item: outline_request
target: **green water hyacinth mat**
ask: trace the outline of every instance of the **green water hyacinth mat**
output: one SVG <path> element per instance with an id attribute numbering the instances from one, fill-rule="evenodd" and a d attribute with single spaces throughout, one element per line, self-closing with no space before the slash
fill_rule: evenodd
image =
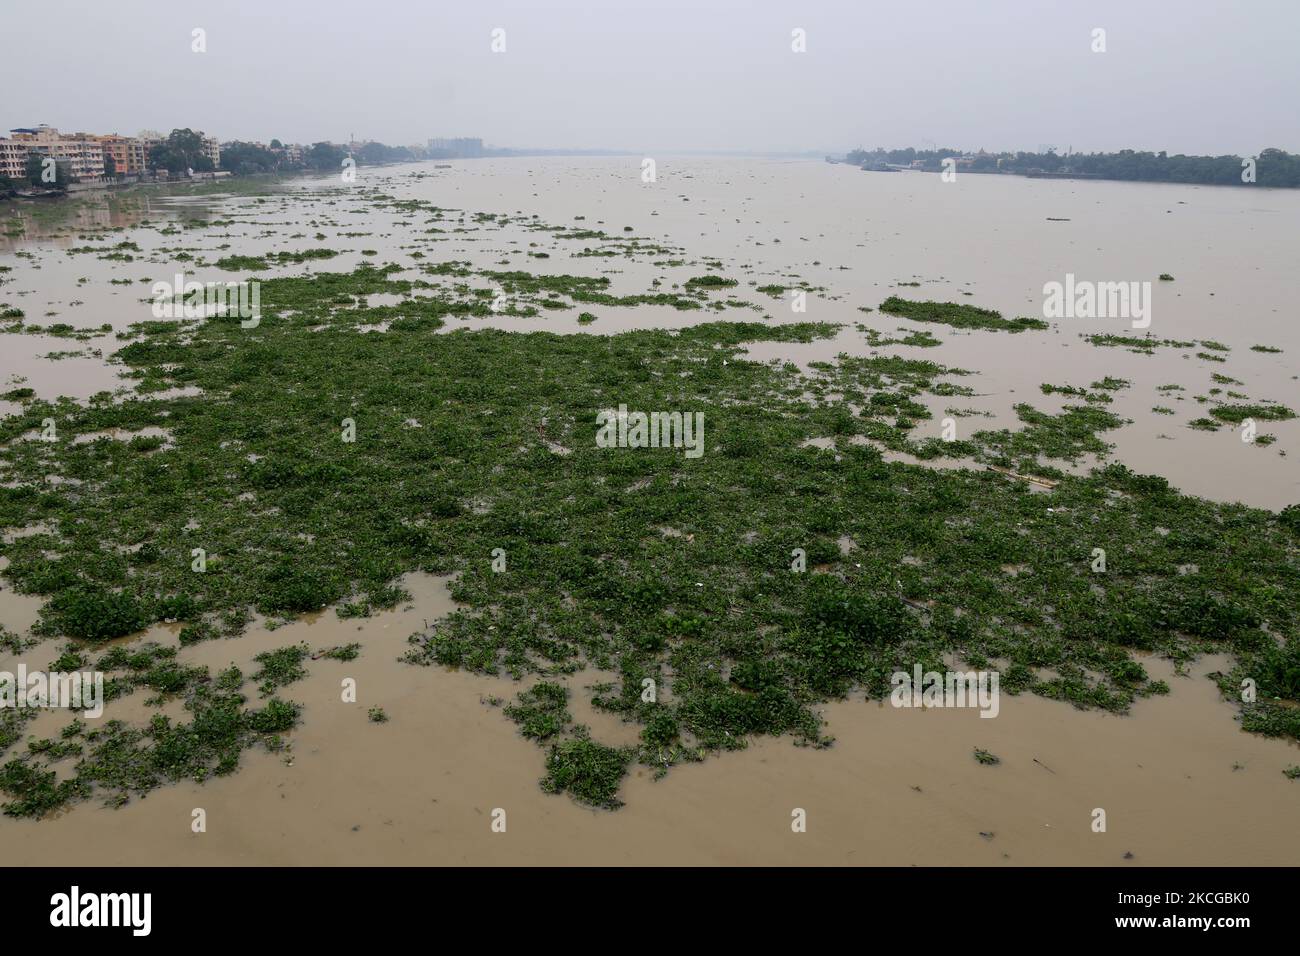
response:
<path id="1" fill-rule="evenodd" d="M 1300 509 L 1265 510 L 1192 498 L 1115 463 L 1078 478 L 1051 465 L 1098 447 L 1114 416 L 1084 403 L 1052 416 L 1024 406 L 1021 431 L 976 434 L 966 442 L 914 442 L 908 435 L 927 413 L 920 394 L 961 394 L 961 371 L 896 357 L 842 358 L 810 369 L 746 360 L 743 342 L 810 342 L 836 333 L 831 325 L 716 322 L 683 329 L 601 335 L 439 330 L 447 317 L 485 308 L 479 296 L 442 291 L 396 307 L 364 308 L 359 295 L 411 290 L 388 266 L 353 271 L 264 281 L 260 326 L 246 330 L 236 319 L 142 323 L 117 355 L 138 387 L 128 401 L 22 398 L 22 411 L 1 421 L 0 525 L 36 531 L 4 543 L 5 576 L 19 591 L 46 597 L 36 638 L 67 640 L 61 665 L 105 671 L 109 698 L 147 687 L 155 707 L 180 697 L 188 719 L 90 725 L 73 718 L 56 739 L 24 742 L 25 712 L 0 710 L 5 813 L 31 816 L 88 797 L 119 803 L 169 781 L 234 772 L 246 747 L 280 747 L 303 713 L 288 697 L 311 663 L 303 652 L 272 648 L 257 675 L 181 664 L 175 646 L 105 643 L 167 619 L 182 622 L 181 645 L 242 633 L 254 610 L 275 620 L 330 607 L 350 617 L 401 604 L 400 576 L 413 570 L 455 575 L 451 594 L 463 607 L 410 639 L 410 663 L 540 679 L 504 710 L 545 752 L 544 787 L 596 806 L 618 807 L 621 779 L 635 763 L 663 772 L 768 734 L 827 745 L 815 706 L 858 688 L 884 698 L 894 670 L 944 670 L 945 654 L 1001 674 L 1001 688 L 1122 712 L 1138 698 L 1168 692 L 1131 653 L 1150 650 L 1183 663 L 1204 652 L 1228 653 L 1235 664 L 1219 678 L 1249 731 L 1300 739 Z M 679 449 L 597 447 L 597 411 L 618 406 L 704 413 L 705 452 L 689 459 Z M 877 444 L 1054 475 L 1050 493 L 983 468 L 939 469 L 883 460 Z M 573 683 L 599 707 L 641 727 L 636 746 L 602 744 L 569 713 Z M 108 429 L 165 429 L 166 439 L 72 441 Z M 590 686 L 568 678 L 590 667 L 615 676 Z M 792 572 L 792 550 L 805 549 L 807 571 Z M 53 419 L 57 440 L 28 440 Z M 1254 702 L 1240 702 L 1246 678 L 1259 688 Z M 1107 552 L 1105 573 L 1092 570 L 1095 548 Z M 493 572 L 494 549 L 508 556 L 504 572 Z M 382 334 L 357 328 L 388 321 Z"/>

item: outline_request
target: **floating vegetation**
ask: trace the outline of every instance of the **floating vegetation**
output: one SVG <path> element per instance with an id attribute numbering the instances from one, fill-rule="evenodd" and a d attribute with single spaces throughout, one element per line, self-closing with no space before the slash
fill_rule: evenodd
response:
<path id="1" fill-rule="evenodd" d="M 940 441 L 931 397 L 973 395 L 963 370 L 900 355 L 840 356 L 833 362 L 751 361 L 745 347 L 757 342 L 808 343 L 837 335 L 834 324 L 711 321 L 678 329 L 571 335 L 446 327 L 450 319 L 575 306 L 709 308 L 710 290 L 737 284 L 712 272 L 675 293 L 611 294 L 609 278 L 475 269 L 468 262 L 440 261 L 404 271 L 393 264 L 263 280 L 261 324 L 250 330 L 233 318 L 133 326 L 114 357 L 136 385 L 135 395 L 53 400 L 13 387 L 20 409 L 0 421 L 0 526 L 34 530 L 0 543 L 4 575 L 17 592 L 47 597 L 35 633 L 110 674 L 114 695 L 140 688 L 185 705 L 186 721 L 111 722 L 93 732 L 73 718 L 53 745 L 23 749 L 21 727 L 0 725 L 5 813 L 36 816 L 81 799 L 121 802 L 167 782 L 235 771 L 246 747 L 274 746 L 302 717 L 284 694 L 322 659 L 354 660 L 359 643 L 312 652 L 305 644 L 262 650 L 253 676 L 178 664 L 175 648 L 111 642 L 165 621 L 179 624 L 183 644 L 244 632 L 258 611 L 273 625 L 326 607 L 351 618 L 402 602 L 401 575 L 414 571 L 450 576 L 457 610 L 410 637 L 406 662 L 516 678 L 521 688 L 503 712 L 537 746 L 542 788 L 599 808 L 617 808 L 623 779 L 637 766 L 658 774 L 773 734 L 826 746 L 819 706 L 854 691 L 883 698 L 893 672 L 924 660 L 1001 661 L 1002 689 L 1118 712 L 1169 687 L 1150 678 L 1134 650 L 1182 661 L 1213 651 L 1233 661 L 1225 686 L 1256 679 L 1261 701 L 1240 706 L 1245 728 L 1299 739 L 1300 506 L 1278 512 L 1201 500 L 1116 463 L 1071 475 L 1051 465 L 1109 454 L 1103 435 L 1124 422 L 1101 406 L 1129 382 L 1109 376 L 1084 387 L 1043 385 L 1043 392 L 1082 398 L 1056 414 L 1017 404 L 1020 426 Z M 596 412 L 617 406 L 701 411 L 708 425 L 702 457 L 598 446 Z M 979 308 L 889 298 L 880 310 L 918 321 L 1017 332 L 1047 325 Z M 574 721 L 574 694 L 637 729 L 633 745 L 613 746 Z M 1292 417 L 1285 406 L 1207 402 L 1207 424 Z M 998 469 L 934 468 L 884 458 L 882 447 L 923 458 L 970 458 Z M 471 230 L 482 219 L 412 202 L 401 213 Z M 166 429 L 167 441 L 83 440 L 106 430 Z M 895 339 L 864 328 L 872 345 L 936 344 L 926 330 Z M 49 418 L 57 424 L 57 441 L 25 441 Z M 1095 547 L 1109 552 L 1107 574 L 1091 570 Z M 401 306 L 368 307 L 373 295 L 397 296 Z M 194 548 L 209 554 L 206 573 L 193 571 Z M 793 548 L 806 551 L 807 570 L 791 570 Z M 1148 351 L 1157 339 L 1109 337 Z M 872 543 L 846 556 L 840 538 Z M 514 300 L 498 314 L 490 306 L 498 292 Z M 508 555 L 508 571 L 492 570 L 496 550 Z M 580 688 L 591 670 L 607 683 Z"/>
<path id="2" fill-rule="evenodd" d="M 258 256 L 231 255 L 217 260 L 214 264 L 219 268 L 230 271 L 263 271 L 273 264 L 298 264 L 308 261 L 330 259 L 340 254 L 335 250 L 324 248 L 317 248 L 293 251 L 271 252 Z"/>
<path id="3" fill-rule="evenodd" d="M 1164 347 L 1177 348 L 1193 348 L 1198 344 L 1194 341 L 1182 341 L 1167 339 L 1159 339 L 1149 336 L 1128 336 L 1105 333 L 1083 334 L 1083 338 L 1091 344 L 1103 347 L 1121 347 L 1140 352 L 1150 352 L 1156 348 Z"/>
<path id="4" fill-rule="evenodd" d="M 860 324 L 856 327 L 865 335 L 868 345 L 874 348 L 896 345 L 927 348 L 940 346 L 942 342 L 927 330 L 911 331 L 904 329 L 898 329 L 905 334 L 900 338 L 892 338 L 872 328 Z"/>
<path id="5" fill-rule="evenodd" d="M 1032 329 L 1039 330 L 1049 328 L 1048 323 L 1042 320 L 1024 317 L 1008 320 L 995 310 L 985 309 L 965 304 L 907 300 L 891 296 L 879 305 L 880 311 L 918 321 L 946 324 L 956 328 L 981 329 L 1019 332 Z"/>
<path id="6" fill-rule="evenodd" d="M 1132 383 L 1127 380 L 1118 378 L 1111 376 L 1107 376 L 1099 381 L 1091 383 L 1091 388 L 1099 390 L 1110 391 L 1117 391 L 1129 387 Z"/>
<path id="7" fill-rule="evenodd" d="M 262 666 L 259 671 L 252 675 L 252 680 L 260 682 L 259 689 L 263 696 L 270 696 L 277 688 L 299 680 L 307 675 L 302 663 L 310 651 L 305 645 L 295 645 L 276 650 L 260 653 L 253 659 Z"/>
<path id="8" fill-rule="evenodd" d="M 241 688 L 246 680 L 238 668 L 228 668 L 212 680 L 206 667 L 186 667 L 176 662 L 176 649 L 149 644 L 127 648 L 120 644 L 90 664 L 105 675 L 105 699 L 114 700 L 140 688 L 151 689 L 162 698 L 181 698 L 192 719 L 185 724 L 157 714 L 143 729 L 113 718 L 93 729 L 76 717 L 61 731 L 59 748 L 38 748 L 9 758 L 0 768 L 0 790 L 10 798 L 3 806 L 5 815 L 39 817 L 69 803 L 97 796 L 116 807 L 161 785 L 187 779 L 201 781 L 237 770 L 241 751 L 260 744 L 275 749 L 282 734 L 294 728 L 299 719 L 299 706 L 273 697 L 261 709 L 248 709 Z M 38 711 L 5 708 L 4 715 L 23 722 Z M 21 736 L 13 730 L 0 734 L 0 745 L 8 750 Z M 76 763 L 70 774 L 61 774 L 51 766 L 72 757 Z"/>
<path id="9" fill-rule="evenodd" d="M 1275 421 L 1293 419 L 1297 414 L 1287 407 L 1279 404 L 1257 404 L 1251 405 L 1229 404 L 1222 404 L 1211 409 L 1209 414 L 1218 420 L 1237 424 L 1249 418 L 1254 419 Z"/>
<path id="10" fill-rule="evenodd" d="M 566 707 L 569 693 L 566 687 L 555 683 L 542 681 L 518 695 L 517 703 L 509 705 L 504 709 L 505 715 L 519 725 L 521 734 L 526 737 L 538 741 L 546 741 L 560 733 L 571 723 L 572 718 Z"/>
<path id="11" fill-rule="evenodd" d="M 1132 384 L 1125 380 L 1108 377 L 1100 381 L 1094 382 L 1086 389 L 1073 386 L 1060 386 L 1044 383 L 1039 386 L 1044 395 L 1062 394 L 1081 398 L 1088 402 L 1096 404 L 1107 404 L 1113 401 L 1109 393 L 1127 387 Z"/>
<path id="12" fill-rule="evenodd" d="M 543 789 L 551 793 L 567 792 L 580 802 L 603 809 L 616 809 L 623 805 L 616 795 L 627 767 L 634 757 L 633 749 L 609 747 L 580 736 L 551 746 L 546 761 L 546 774 L 542 781 Z"/>
<path id="13" fill-rule="evenodd" d="M 216 260 L 214 264 L 217 268 L 230 271 L 251 272 L 265 271 L 269 266 L 266 257 L 260 257 L 240 255 L 231 255 Z"/>
<path id="14" fill-rule="evenodd" d="M 973 439 L 997 454 L 998 463 L 1029 471 L 1039 466 L 1039 457 L 1076 461 L 1085 455 L 1103 456 L 1109 452 L 1111 446 L 1099 438 L 1097 432 L 1119 428 L 1125 421 L 1107 411 L 1088 406 L 1068 405 L 1058 416 L 1045 413 L 1021 402 L 1015 406 L 1016 415 L 1027 426 L 1019 431 L 978 432 Z"/>

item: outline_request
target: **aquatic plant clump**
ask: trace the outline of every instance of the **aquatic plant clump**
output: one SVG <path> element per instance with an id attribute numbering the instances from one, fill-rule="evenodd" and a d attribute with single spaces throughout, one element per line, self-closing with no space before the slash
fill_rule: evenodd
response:
<path id="1" fill-rule="evenodd" d="M 456 290 L 428 289 L 399 309 L 364 307 L 362 296 L 412 290 L 393 268 L 360 267 L 353 271 L 263 281 L 263 321 L 251 330 L 232 318 L 138 330 L 117 354 L 142 394 L 127 401 L 24 398 L 21 410 L 0 421 L 0 525 L 36 529 L 3 544 L 4 574 L 17 590 L 48 597 L 38 630 L 86 654 L 159 621 L 178 621 L 194 641 L 241 631 L 254 608 L 276 620 L 333 606 L 347 617 L 398 604 L 404 572 L 451 574 L 459 610 L 411 638 L 407 661 L 529 679 L 505 715 L 541 747 L 542 786 L 598 807 L 618 807 L 621 779 L 638 763 L 659 773 L 770 734 L 826 745 L 817 705 L 859 689 L 883 697 L 893 671 L 955 655 L 977 667 L 998 661 L 1004 688 L 1122 712 L 1137 698 L 1168 691 L 1131 654 L 1150 650 L 1184 661 L 1207 650 L 1224 651 L 1276 698 L 1242 709 L 1247 728 L 1300 736 L 1286 708 L 1300 693 L 1290 674 L 1300 615 L 1299 524 L 1289 515 L 1181 496 L 1164 481 L 1113 465 L 1084 476 L 1059 475 L 1049 496 L 998 473 L 887 462 L 868 440 L 904 441 L 910 422 L 929 416 L 920 393 L 964 394 L 960 371 L 913 359 L 846 356 L 802 374 L 793 364 L 749 361 L 743 347 L 753 341 L 807 342 L 835 334 L 834 325 L 725 322 L 607 335 L 444 329 L 446 317 L 486 307 Z M 206 675 L 156 654 L 134 667 L 119 644 L 132 680 L 185 701 L 192 723 L 111 724 L 67 748 L 15 750 L 20 736 L 9 732 L 0 780 L 9 812 L 34 815 L 97 794 L 116 801 L 172 780 L 234 771 L 241 751 L 291 729 L 300 713 L 277 695 L 307 670 L 307 647 L 267 648 L 255 674 Z M 1016 465 L 1105 451 L 1097 435 L 1121 420 L 1090 403 L 1050 415 L 1019 405 L 1022 430 L 979 433 L 963 449 Z M 598 444 L 598 412 L 616 406 L 703 412 L 708 427 L 702 456 Z M 621 304 L 602 280 L 503 272 L 491 277 L 509 292 Z M 572 721 L 574 693 L 637 727 L 636 746 L 611 746 Z M 166 428 L 165 444 L 73 440 L 98 431 Z M 966 327 L 1003 328 L 984 313 L 938 311 Z M 56 441 L 19 441 L 49 418 L 56 422 Z M 76 772 L 58 783 L 57 760 L 77 760 Z M 1088 395 L 1124 388 L 1122 379 L 1104 379 Z M 1106 573 L 1093 570 L 1094 548 L 1108 554 Z M 382 335 L 361 330 L 378 319 L 391 323 Z M 809 444 L 832 434 L 835 450 Z M 614 675 L 598 686 L 581 674 Z"/>
<path id="2" fill-rule="evenodd" d="M 997 311 L 965 304 L 907 300 L 892 295 L 879 305 L 880 311 L 922 322 L 942 323 L 957 328 L 964 328 L 1016 332 L 1048 329 L 1048 323 L 1043 320 L 1025 317 L 1006 319 Z"/>
<path id="3" fill-rule="evenodd" d="M 95 727 L 76 717 L 64 727 L 57 740 L 30 740 L 24 751 L 14 752 L 21 737 L 21 727 L 37 710 L 4 707 L 5 725 L 0 726 L 0 745 L 7 759 L 0 767 L 0 792 L 9 798 L 3 805 L 5 815 L 40 817 L 65 804 L 95 796 L 116 807 L 161 785 L 187 779 L 199 781 L 236 771 L 243 750 L 259 745 L 277 749 L 281 735 L 293 729 L 299 721 L 300 706 L 273 696 L 258 708 L 249 707 L 242 689 L 246 679 L 237 667 L 228 668 L 212 679 L 206 667 L 183 666 L 176 661 L 176 649 L 152 644 L 128 648 L 121 644 L 94 659 L 69 646 L 57 666 L 69 669 L 90 666 L 105 674 L 104 699 L 114 700 L 141 688 L 154 691 L 156 701 L 180 697 L 192 719 L 177 723 L 159 713 L 141 728 L 113 718 Z M 76 762 L 71 773 L 60 774 L 53 766 L 64 760 Z"/>

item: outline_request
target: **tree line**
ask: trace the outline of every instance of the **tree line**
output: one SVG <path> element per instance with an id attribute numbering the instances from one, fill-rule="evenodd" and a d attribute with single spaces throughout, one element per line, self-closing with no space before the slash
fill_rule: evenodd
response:
<path id="1" fill-rule="evenodd" d="M 1234 155 L 1202 156 L 1131 150 L 1108 153 L 1069 154 L 1024 152 L 976 153 L 971 163 L 960 166 L 963 171 L 1027 175 L 1050 174 L 1114 180 L 1227 185 L 1241 185 L 1252 181 L 1256 185 L 1279 187 L 1300 187 L 1300 154 L 1292 154 L 1278 148 L 1266 148 L 1253 158 Z M 911 147 L 904 149 L 854 150 L 846 155 L 845 162 L 868 168 L 880 165 L 910 166 L 919 159 L 923 170 L 942 171 L 944 159 L 970 155 L 954 149 L 917 150 Z"/>

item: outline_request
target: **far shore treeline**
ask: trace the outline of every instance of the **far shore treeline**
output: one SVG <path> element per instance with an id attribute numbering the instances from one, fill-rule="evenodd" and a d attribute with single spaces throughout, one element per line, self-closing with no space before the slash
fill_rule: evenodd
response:
<path id="1" fill-rule="evenodd" d="M 1000 152 L 967 153 L 954 149 L 917 150 L 911 147 L 903 149 L 852 150 L 845 157 L 845 162 L 868 169 L 906 167 L 938 172 L 943 170 L 943 159 L 955 158 L 958 171 L 969 172 L 1061 176 L 1115 180 L 1223 185 L 1249 184 L 1276 187 L 1300 187 L 1300 156 L 1275 148 L 1264 149 L 1255 158 L 1234 155 L 1202 156 L 1126 150 L 1112 153 Z M 1249 169 L 1248 159 L 1254 159 L 1253 178 L 1243 176 Z"/>
<path id="2" fill-rule="evenodd" d="M 358 165 L 371 165 L 384 163 L 410 161 L 420 158 L 408 147 L 387 145 L 369 141 L 350 152 L 346 147 L 326 142 L 318 142 L 306 149 L 301 163 L 290 163 L 278 149 L 280 142 L 273 139 L 269 148 L 253 143 L 235 141 L 222 144 L 222 168 L 241 175 L 281 172 L 306 169 L 320 171 L 337 171 L 344 159 L 351 155 Z"/>

